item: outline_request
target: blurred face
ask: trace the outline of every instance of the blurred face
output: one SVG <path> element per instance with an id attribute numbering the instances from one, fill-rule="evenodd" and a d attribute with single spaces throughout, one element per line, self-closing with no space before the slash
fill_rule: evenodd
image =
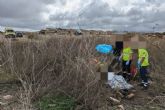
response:
<path id="1" fill-rule="evenodd" d="M 124 43 L 124 48 L 126 48 L 130 47 L 129 43 Z"/>
<path id="2" fill-rule="evenodd" d="M 139 48 L 137 53 L 139 54 L 140 49 Z"/>
<path id="3" fill-rule="evenodd" d="M 133 50 L 133 60 L 138 59 L 138 50 Z"/>

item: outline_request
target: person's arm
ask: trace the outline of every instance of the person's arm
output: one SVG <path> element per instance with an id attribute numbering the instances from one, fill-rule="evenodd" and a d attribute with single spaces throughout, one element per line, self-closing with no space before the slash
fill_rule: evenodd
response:
<path id="1" fill-rule="evenodd" d="M 141 61 L 140 62 L 141 65 L 144 61 L 145 57 L 142 57 Z"/>
<path id="2" fill-rule="evenodd" d="M 130 57 L 129 60 L 132 60 L 133 58 L 133 51 L 131 49 L 130 53 Z"/>
<path id="3" fill-rule="evenodd" d="M 119 58 L 119 60 L 120 62 L 123 56 L 123 53 L 122 52 Z"/>
<path id="4" fill-rule="evenodd" d="M 128 59 L 132 60 L 133 58 L 133 53 L 130 53 L 130 58 Z"/>
<path id="5" fill-rule="evenodd" d="M 143 53 L 140 63 L 141 64 L 144 62 L 146 55 L 147 54 Z"/>

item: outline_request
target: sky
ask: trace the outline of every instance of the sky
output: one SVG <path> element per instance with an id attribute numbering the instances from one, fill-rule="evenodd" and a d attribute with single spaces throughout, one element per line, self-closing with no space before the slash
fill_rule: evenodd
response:
<path id="1" fill-rule="evenodd" d="M 66 28 L 87 29 L 111 30 L 116 31 L 136 31 L 140 32 L 157 31 L 161 31 L 161 32 L 165 31 L 165 0 L 0 0 L 0 31 L 5 27 L 11 27 L 17 30 L 38 30 L 46 28 Z"/>

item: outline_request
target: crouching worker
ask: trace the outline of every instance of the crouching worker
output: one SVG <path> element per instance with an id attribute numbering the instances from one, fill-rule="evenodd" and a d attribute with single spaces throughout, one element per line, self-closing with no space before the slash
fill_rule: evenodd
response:
<path id="1" fill-rule="evenodd" d="M 144 88 L 145 89 L 147 89 L 149 84 L 148 81 L 148 75 L 147 77 L 148 72 L 147 69 L 149 65 L 149 60 L 148 62 L 149 58 L 148 60 L 149 56 L 148 53 L 146 49 L 138 49 L 138 58 L 139 56 L 137 64 L 138 66 L 139 71 L 140 69 L 140 73 L 141 79 L 142 79 L 141 84 Z"/>
<path id="2" fill-rule="evenodd" d="M 124 48 L 122 53 L 119 59 L 119 61 L 122 57 L 122 65 L 123 77 L 128 81 L 132 80 L 131 79 L 131 73 L 130 75 L 131 68 L 132 54 L 133 53 L 131 48 L 129 47 L 125 47 L 127 48 Z"/>

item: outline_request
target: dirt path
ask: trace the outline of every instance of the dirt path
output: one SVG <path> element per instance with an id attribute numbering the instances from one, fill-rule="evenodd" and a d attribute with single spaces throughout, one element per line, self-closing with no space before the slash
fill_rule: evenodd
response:
<path id="1" fill-rule="evenodd" d="M 110 97 L 112 97 L 121 101 L 119 105 L 122 105 L 123 105 L 126 110 L 165 110 L 165 94 L 161 93 L 157 93 L 155 89 L 155 82 L 152 83 L 154 84 L 151 84 L 148 90 L 143 90 L 142 87 L 139 86 L 137 81 L 135 82 L 131 82 L 132 85 L 133 83 L 135 90 L 134 88 L 135 93 L 134 91 L 135 96 L 134 97 L 130 99 L 125 98 L 117 98 L 115 94 L 117 93 L 109 87 L 103 87 L 103 90 L 100 91 L 103 91 L 102 96 L 100 98 L 100 104 L 102 104 L 98 106 L 101 107 L 97 110 L 118 110 L 117 107 L 118 105 L 113 105 L 109 104 L 112 102 L 105 100 L 108 99 Z"/>

